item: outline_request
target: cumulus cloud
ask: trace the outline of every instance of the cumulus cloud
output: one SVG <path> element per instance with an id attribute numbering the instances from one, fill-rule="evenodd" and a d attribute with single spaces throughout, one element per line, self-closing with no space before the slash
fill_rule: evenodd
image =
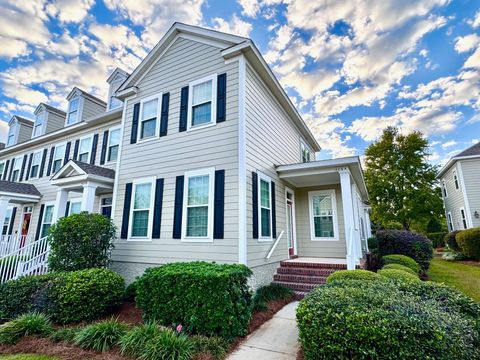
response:
<path id="1" fill-rule="evenodd" d="M 245 37 L 248 37 L 252 29 L 252 24 L 242 20 L 235 14 L 233 14 L 232 18 L 228 21 L 222 18 L 214 18 L 212 21 L 214 25 L 214 29 L 224 32 L 233 34 Z"/>
<path id="2" fill-rule="evenodd" d="M 458 37 L 455 40 L 455 50 L 460 53 L 466 52 L 471 50 L 477 47 L 480 43 L 480 37 L 476 34 L 469 34 L 469 35 Z"/>
<path id="3" fill-rule="evenodd" d="M 88 12 L 95 2 L 94 0 L 55 0 L 46 6 L 47 13 L 51 16 L 56 17 L 62 22 L 67 22 L 77 23 L 83 20 L 88 14 Z"/>
<path id="4" fill-rule="evenodd" d="M 449 140 L 451 141 L 447 141 L 441 145 L 443 149 L 446 149 L 457 145 L 457 141 L 453 140 Z"/>

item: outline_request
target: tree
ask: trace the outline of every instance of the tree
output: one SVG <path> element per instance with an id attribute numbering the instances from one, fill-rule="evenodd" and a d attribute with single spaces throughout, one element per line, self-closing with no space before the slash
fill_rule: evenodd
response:
<path id="1" fill-rule="evenodd" d="M 436 179 L 437 167 L 427 162 L 428 150 L 428 142 L 419 131 L 404 135 L 400 134 L 397 128 L 390 127 L 385 129 L 380 139 L 366 148 L 366 165 L 365 178 L 370 197 L 370 201 L 372 208 L 372 220 L 382 227 L 388 227 L 392 224 L 399 223 L 405 230 L 409 230 L 413 221 L 417 223 L 422 222 L 426 223 L 433 218 L 441 218 L 443 213 L 443 204 L 437 188 L 438 184 Z"/>

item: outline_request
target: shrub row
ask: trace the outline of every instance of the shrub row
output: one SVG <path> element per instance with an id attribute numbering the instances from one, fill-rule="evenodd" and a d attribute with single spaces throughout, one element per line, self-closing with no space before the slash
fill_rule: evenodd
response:
<path id="1" fill-rule="evenodd" d="M 465 230 L 457 231 L 453 231 L 447 234 L 444 239 L 449 249 L 454 252 L 460 252 L 465 257 L 475 259 L 480 259 L 480 227 Z"/>
<path id="2" fill-rule="evenodd" d="M 431 232 L 426 234 L 429 240 L 430 239 L 431 241 L 434 249 L 435 248 L 440 248 L 445 246 L 445 239 L 446 233 L 442 231 L 440 232 Z"/>
<path id="3" fill-rule="evenodd" d="M 0 319 L 5 321 L 27 312 L 37 311 L 46 314 L 54 321 L 58 323 L 67 323 L 92 320 L 105 315 L 114 310 L 116 306 L 120 305 L 124 294 L 124 281 L 121 276 L 108 269 L 89 269 L 80 271 L 55 273 L 39 276 L 28 276 L 15 280 L 9 281 L 0 285 Z"/>
<path id="4" fill-rule="evenodd" d="M 415 260 L 410 257 L 404 255 L 396 254 L 390 254 L 392 255 L 387 255 L 382 257 L 382 261 L 383 265 L 394 264 L 398 264 L 406 267 L 410 269 L 416 274 L 418 274 L 420 270 L 420 266 Z"/>

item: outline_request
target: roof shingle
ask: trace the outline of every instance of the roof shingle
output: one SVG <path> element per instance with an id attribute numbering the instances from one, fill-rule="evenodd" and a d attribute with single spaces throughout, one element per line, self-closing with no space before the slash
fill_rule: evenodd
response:
<path id="1" fill-rule="evenodd" d="M 93 165 L 75 160 L 71 160 L 88 174 L 90 174 L 104 177 L 114 179 L 115 177 L 115 171 L 111 169 L 106 168 L 99 166 Z"/>
<path id="2" fill-rule="evenodd" d="M 454 158 L 467 156 L 471 156 L 480 155 L 480 142 L 478 142 L 478 143 L 465 150 L 454 156 Z"/>
<path id="3" fill-rule="evenodd" d="M 0 192 L 13 193 L 17 194 L 30 195 L 41 196 L 41 194 L 34 185 L 31 184 L 0 180 Z"/>

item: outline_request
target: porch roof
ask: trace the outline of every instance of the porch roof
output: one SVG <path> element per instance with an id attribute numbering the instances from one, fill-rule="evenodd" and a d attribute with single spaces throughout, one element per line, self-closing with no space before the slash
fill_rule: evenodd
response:
<path id="1" fill-rule="evenodd" d="M 357 186 L 361 194 L 364 202 L 368 201 L 368 194 L 363 175 L 363 172 L 359 156 L 348 157 L 333 159 L 314 161 L 306 163 L 301 163 L 282 165 L 278 165 L 276 168 L 279 177 L 297 188 L 318 186 L 323 185 L 340 184 L 339 171 L 349 171 Z"/>
<path id="2" fill-rule="evenodd" d="M 81 188 L 83 184 L 90 183 L 94 183 L 102 188 L 111 189 L 112 190 L 115 176 L 115 171 L 111 169 L 89 164 L 75 160 L 69 160 L 50 180 L 51 184 L 72 189 L 75 188 Z"/>
<path id="3" fill-rule="evenodd" d="M 18 201 L 27 201 L 36 202 L 40 199 L 42 195 L 34 185 L 30 184 L 10 181 L 6 181 L 0 180 L 0 197 L 6 197 Z"/>

